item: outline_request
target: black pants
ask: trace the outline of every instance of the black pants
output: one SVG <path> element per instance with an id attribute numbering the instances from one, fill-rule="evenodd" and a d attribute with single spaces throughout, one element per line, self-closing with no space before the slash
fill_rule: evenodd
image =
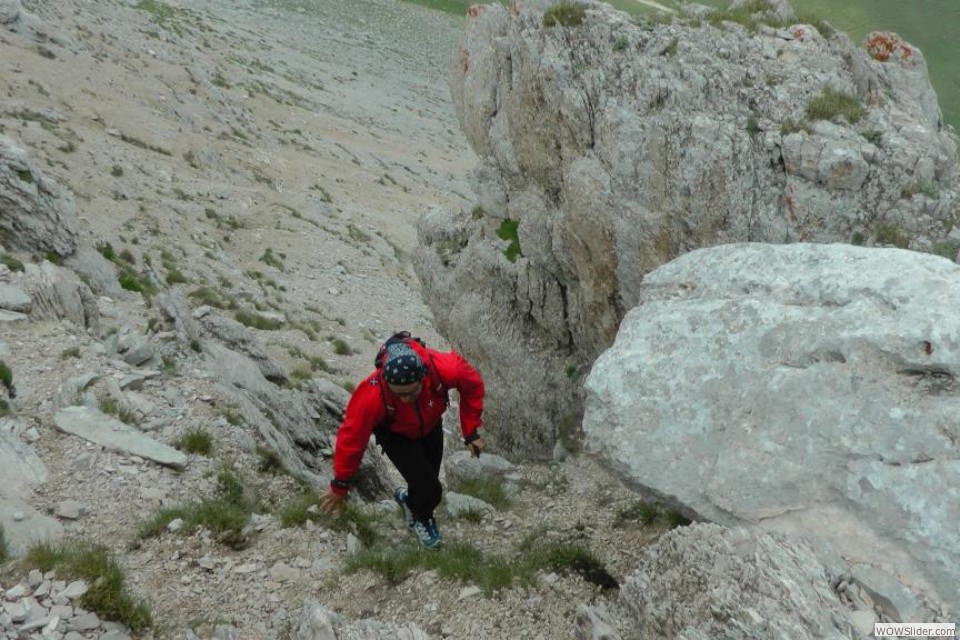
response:
<path id="1" fill-rule="evenodd" d="M 439 425 L 421 439 L 412 439 L 381 428 L 376 434 L 376 440 L 390 460 L 408 484 L 408 506 L 419 520 L 425 521 L 431 518 L 442 497 L 442 489 L 439 479 L 443 450 L 443 429 Z"/>

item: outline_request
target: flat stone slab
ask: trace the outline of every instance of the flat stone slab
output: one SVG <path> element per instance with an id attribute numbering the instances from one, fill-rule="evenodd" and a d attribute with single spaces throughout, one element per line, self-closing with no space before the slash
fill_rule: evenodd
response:
<path id="1" fill-rule="evenodd" d="M 28 316 L 24 314 L 17 312 L 4 310 L 0 309 L 0 322 L 10 322 L 8 323 L 24 321 L 28 320 Z"/>
<path id="2" fill-rule="evenodd" d="M 152 439 L 136 429 L 91 407 L 71 406 L 57 412 L 54 417 L 54 424 L 60 431 L 74 435 L 109 449 L 148 459 L 162 465 L 178 469 L 185 468 L 187 461 L 186 455 L 167 445 Z"/>
<path id="3" fill-rule="evenodd" d="M 31 297 L 19 288 L 12 285 L 0 283 L 0 309 L 16 312 L 29 312 L 31 305 Z"/>

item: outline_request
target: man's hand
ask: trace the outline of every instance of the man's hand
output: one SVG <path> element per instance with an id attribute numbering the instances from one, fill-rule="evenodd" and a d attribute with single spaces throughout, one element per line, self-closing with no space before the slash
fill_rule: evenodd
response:
<path id="1" fill-rule="evenodd" d="M 343 508 L 347 495 L 339 495 L 330 491 L 321 500 L 319 505 L 321 512 L 328 515 L 339 511 Z"/>
<path id="2" fill-rule="evenodd" d="M 477 438 L 470 443 L 465 446 L 470 450 L 472 457 L 479 458 L 481 453 L 485 447 L 485 441 L 481 438 Z"/>

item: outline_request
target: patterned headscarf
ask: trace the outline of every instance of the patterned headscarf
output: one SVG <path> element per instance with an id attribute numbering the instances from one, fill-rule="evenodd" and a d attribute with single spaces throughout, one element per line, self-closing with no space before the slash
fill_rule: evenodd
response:
<path id="1" fill-rule="evenodd" d="M 407 343 L 399 342 L 387 346 L 387 354 L 384 366 L 384 377 L 387 382 L 394 385 L 407 385 L 421 380 L 425 374 L 425 368 L 423 362 L 417 353 Z"/>

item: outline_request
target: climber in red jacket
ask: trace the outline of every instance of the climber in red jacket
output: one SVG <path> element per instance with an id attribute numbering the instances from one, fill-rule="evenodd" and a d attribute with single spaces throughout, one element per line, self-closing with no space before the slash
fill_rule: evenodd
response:
<path id="1" fill-rule="evenodd" d="M 397 334 L 385 343 L 376 360 L 377 369 L 359 384 L 351 397 L 337 435 L 334 457 L 334 476 L 327 494 L 321 501 L 322 511 L 331 513 L 341 507 L 349 491 L 349 481 L 358 468 L 371 435 L 407 482 L 407 487 L 399 487 L 393 494 L 403 513 L 405 524 L 416 534 L 421 545 L 427 548 L 438 548 L 442 540 L 433 515 L 441 499 L 442 489 L 439 479 L 443 449 L 442 417 L 448 405 L 448 389 L 459 391 L 459 415 L 463 441 L 474 456 L 479 456 L 486 445 L 478 433 L 483 409 L 484 384 L 480 374 L 459 354 L 453 351 L 444 353 L 424 347 L 423 343 L 406 332 Z"/>

